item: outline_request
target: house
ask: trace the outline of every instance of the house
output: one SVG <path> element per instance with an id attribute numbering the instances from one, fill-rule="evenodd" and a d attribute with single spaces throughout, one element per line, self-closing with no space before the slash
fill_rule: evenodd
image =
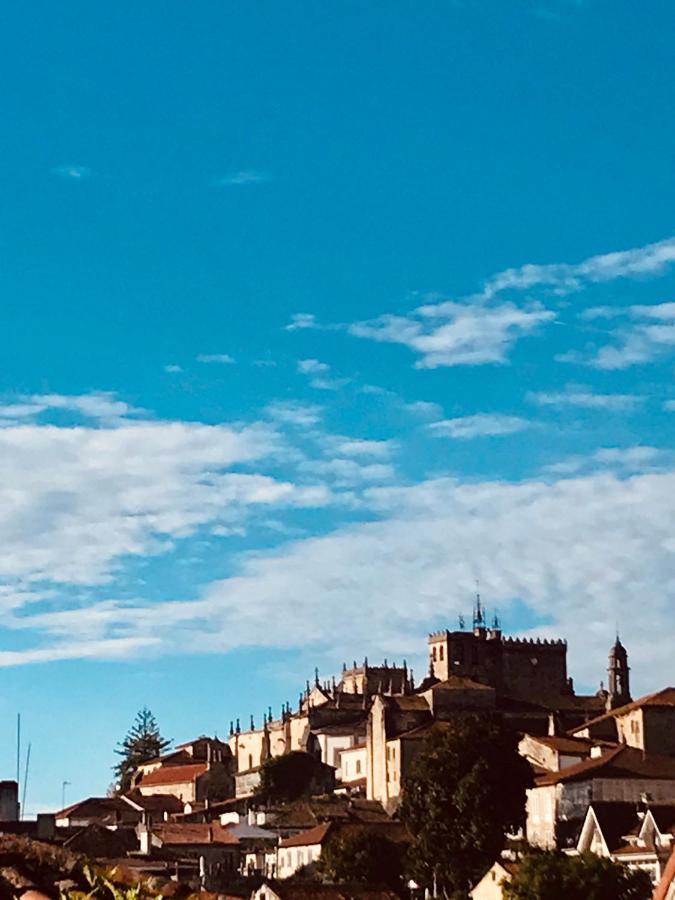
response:
<path id="1" fill-rule="evenodd" d="M 620 802 L 638 804 L 646 794 L 655 805 L 675 802 L 675 758 L 667 756 L 647 754 L 623 744 L 612 748 L 599 748 L 586 760 L 558 771 L 540 774 L 535 779 L 535 786 L 528 791 L 526 811 L 527 815 L 526 836 L 530 844 L 547 849 L 570 849 L 576 847 L 589 805 L 599 802 Z"/>
<path id="2" fill-rule="evenodd" d="M 170 859 L 183 866 L 199 878 L 202 888 L 206 890 L 218 890 L 239 871 L 240 859 L 240 845 L 238 839 L 226 828 L 217 823 L 168 823 L 152 826 L 141 823 L 137 830 L 141 854 L 149 858 Z"/>
<path id="3" fill-rule="evenodd" d="M 365 823 L 330 821 L 293 835 L 282 840 L 279 845 L 277 867 L 277 879 L 286 879 L 302 868 L 318 861 L 327 843 L 337 835 L 356 831 L 380 834 L 399 844 L 407 844 L 411 838 L 400 822 L 388 819 L 384 821 Z"/>
<path id="4" fill-rule="evenodd" d="M 505 882 L 509 882 L 515 874 L 518 867 L 517 863 L 501 860 L 497 860 L 488 871 L 469 893 L 472 900 L 500 900 L 503 896 L 502 886 Z"/>
<path id="5" fill-rule="evenodd" d="M 104 826 L 108 828 L 117 828 L 123 826 L 135 826 L 141 818 L 140 813 L 136 810 L 122 797 L 90 797 L 73 804 L 55 813 L 55 823 L 57 828 L 80 829 L 95 824 Z"/>
<path id="6" fill-rule="evenodd" d="M 336 774 L 341 788 L 351 791 L 361 790 L 365 792 L 367 785 L 367 746 L 365 741 L 339 751 L 339 766 Z"/>
<path id="7" fill-rule="evenodd" d="M 666 805 L 654 805 L 614 802 L 598 802 L 590 805 L 583 824 L 577 847 L 579 853 L 590 852 L 609 858 L 635 869 L 646 871 L 655 885 L 661 879 L 675 842 L 675 803 Z"/>
<path id="8" fill-rule="evenodd" d="M 301 868 L 315 862 L 320 858 L 323 847 L 334 825 L 329 822 L 299 833 L 285 839 L 280 842 L 278 851 L 277 878 L 282 879 L 288 878 Z"/>
<path id="9" fill-rule="evenodd" d="M 328 885 L 321 883 L 304 882 L 298 883 L 266 880 L 260 887 L 251 894 L 251 900 L 398 900 L 397 896 L 393 891 L 358 884 L 352 885 Z"/>
<path id="10" fill-rule="evenodd" d="M 202 800 L 206 793 L 206 777 L 208 770 L 208 765 L 205 761 L 189 764 L 161 766 L 145 775 L 137 785 L 137 792 L 144 797 L 169 794 L 174 796 L 184 803 L 193 803 Z"/>
<path id="11" fill-rule="evenodd" d="M 617 745 L 609 742 L 603 742 L 593 741 L 587 738 L 572 737 L 564 735 L 547 735 L 543 736 L 524 734 L 519 744 L 519 751 L 534 767 L 542 772 L 558 772 L 582 762 L 586 760 L 603 748 L 609 748 Z"/>
<path id="12" fill-rule="evenodd" d="M 620 706 L 577 726 L 570 731 L 571 736 L 615 741 L 648 753 L 656 753 L 675 756 L 675 687 L 669 687 L 624 705 Z"/>

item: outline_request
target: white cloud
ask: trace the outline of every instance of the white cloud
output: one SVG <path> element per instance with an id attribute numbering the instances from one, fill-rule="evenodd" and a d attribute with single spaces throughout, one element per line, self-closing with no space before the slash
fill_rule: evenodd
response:
<path id="1" fill-rule="evenodd" d="M 582 473 L 587 474 L 604 468 L 610 470 L 618 475 L 624 475 L 630 473 L 641 473 L 667 470 L 673 464 L 673 454 L 651 446 L 638 445 L 621 448 L 617 447 L 600 448 L 589 455 L 575 455 L 545 467 L 545 471 L 557 475 L 574 475 Z"/>
<path id="2" fill-rule="evenodd" d="M 240 646 L 313 647 L 337 663 L 344 653 L 423 654 L 427 627 L 454 623 L 456 614 L 470 608 L 476 577 L 488 607 L 498 607 L 508 629 L 511 607 L 517 599 L 547 623 L 545 632 L 569 638 L 571 671 L 578 684 L 597 685 L 603 675 L 616 621 L 630 625 L 627 642 L 637 692 L 668 683 L 671 676 L 672 616 L 671 599 L 675 583 L 675 541 L 672 530 L 672 497 L 675 491 L 675 472 L 621 478 L 599 472 L 584 478 L 516 483 L 487 482 L 462 486 L 449 478 L 430 481 L 408 488 L 380 488 L 369 493 L 381 516 L 379 521 L 345 527 L 328 536 L 296 541 L 271 554 L 248 555 L 237 575 L 212 583 L 195 602 L 176 601 L 135 608 L 106 603 L 89 609 L 50 614 L 22 625 L 37 627 L 52 641 L 104 640 L 118 627 L 130 638 L 160 637 L 165 651 L 219 651 Z M 649 598 L 649 617 L 635 615 L 636 605 Z"/>
<path id="3" fill-rule="evenodd" d="M 563 294 L 578 290 L 587 284 L 607 282 L 621 278 L 659 275 L 675 262 L 675 237 L 642 247 L 593 256 L 577 264 L 556 263 L 547 265 L 527 264 L 521 267 L 508 269 L 490 278 L 485 284 L 482 295 L 488 299 L 508 290 L 526 291 L 538 286 L 550 287 L 555 293 Z"/>
<path id="4" fill-rule="evenodd" d="M 408 316 L 385 315 L 371 321 L 355 323 L 348 327 L 352 335 L 377 341 L 401 344 L 420 354 L 421 358 L 415 365 L 419 368 L 434 368 L 442 366 L 475 365 L 507 362 L 510 350 L 519 339 L 535 333 L 545 324 L 555 319 L 555 313 L 534 303 L 522 308 L 512 303 L 504 303 L 491 307 L 476 303 L 461 303 L 450 301 L 443 303 L 421 306 Z"/>
<path id="5" fill-rule="evenodd" d="M 234 358 L 228 354 L 223 353 L 221 354 L 199 354 L 196 358 L 198 363 L 209 364 L 223 364 L 230 365 L 235 363 Z"/>
<path id="6" fill-rule="evenodd" d="M 675 411 L 675 400 L 668 400 L 663 402 L 663 408 L 668 411 Z"/>
<path id="7" fill-rule="evenodd" d="M 112 423 L 127 417 L 143 414 L 145 411 L 118 399 L 112 392 L 95 392 L 90 394 L 76 395 L 44 394 L 23 396 L 16 402 L 9 403 L 0 407 L 0 418 L 10 418 L 15 420 L 31 418 L 50 411 L 59 410 L 77 414 L 84 417 L 101 420 Z"/>
<path id="8" fill-rule="evenodd" d="M 297 369 L 299 373 L 307 375 L 314 375 L 330 372 L 330 366 L 316 359 L 305 359 L 297 361 Z"/>
<path id="9" fill-rule="evenodd" d="M 164 366 L 164 371 L 168 373 L 173 374 L 182 373 L 183 369 L 180 365 L 174 364 L 168 364 Z"/>
<path id="10" fill-rule="evenodd" d="M 90 168 L 80 165 L 69 164 L 59 166 L 53 169 L 51 173 L 63 178 L 79 180 L 84 179 L 91 176 L 92 173 Z"/>
<path id="11" fill-rule="evenodd" d="M 524 430 L 532 425 L 529 421 L 521 417 L 497 414 L 478 414 L 468 416 L 443 420 L 432 423 L 426 427 L 434 436 L 461 439 L 469 439 L 479 437 L 508 435 Z"/>
<path id="12" fill-rule="evenodd" d="M 610 333 L 613 342 L 581 352 L 573 351 L 556 357 L 559 361 L 578 363 L 600 369 L 611 370 L 625 369 L 633 365 L 650 363 L 671 352 L 675 346 L 675 303 L 669 302 L 653 305 L 635 305 L 625 308 L 596 307 L 586 311 L 585 319 L 617 319 L 621 320 Z"/>
<path id="13" fill-rule="evenodd" d="M 217 180 L 216 186 L 245 186 L 265 183 L 271 180 L 270 176 L 262 171 L 250 170 L 240 170 L 229 174 Z"/>
<path id="14" fill-rule="evenodd" d="M 388 458 L 397 445 L 395 441 L 389 440 L 342 439 L 337 438 L 336 442 L 335 451 L 338 455 L 349 456 L 371 456 L 381 458 Z"/>
<path id="15" fill-rule="evenodd" d="M 589 389 L 568 387 L 564 392 L 532 392 L 528 394 L 528 400 L 542 406 L 562 407 L 573 406 L 582 408 L 612 411 L 628 411 L 635 408 L 644 402 L 645 398 L 634 394 L 608 394 L 596 393 Z"/>
<path id="16" fill-rule="evenodd" d="M 124 419 L 133 409 L 110 395 L 64 398 L 59 395 L 39 395 L 36 407 L 76 409 L 94 420 L 95 426 L 60 427 L 30 421 L 0 429 L 0 541 L 4 549 L 0 557 L 0 579 L 84 584 L 101 583 L 111 578 L 123 557 L 155 554 L 206 525 L 240 526 L 246 523 L 249 509 L 262 505 L 301 506 L 330 503 L 330 491 L 315 485 L 305 487 L 268 476 L 263 472 L 232 471 L 233 467 L 257 465 L 281 452 L 284 441 L 275 429 L 267 425 L 231 426 Z"/>
<path id="17" fill-rule="evenodd" d="M 321 420 L 321 407 L 314 405 L 293 401 L 274 401 L 265 408 L 267 415 L 275 421 L 283 424 L 301 427 L 312 426 L 318 424 Z"/>
<path id="18" fill-rule="evenodd" d="M 285 327 L 285 331 L 291 331 L 311 329 L 317 329 L 321 327 L 318 322 L 314 314 L 304 313 L 298 313 L 291 316 L 291 320 Z"/>

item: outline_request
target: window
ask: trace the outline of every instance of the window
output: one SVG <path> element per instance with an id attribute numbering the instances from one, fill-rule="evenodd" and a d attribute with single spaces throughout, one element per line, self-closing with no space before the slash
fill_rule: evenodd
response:
<path id="1" fill-rule="evenodd" d="M 437 650 L 436 646 L 434 646 L 432 652 L 432 657 L 433 661 L 436 661 L 437 659 Z"/>
<path id="2" fill-rule="evenodd" d="M 361 761 L 357 759 L 356 762 L 356 773 L 357 775 L 361 773 Z"/>
<path id="3" fill-rule="evenodd" d="M 439 659 L 442 661 L 444 658 L 444 648 L 442 644 L 439 648 Z"/>
<path id="4" fill-rule="evenodd" d="M 248 757 L 248 768 L 251 769 L 253 768 L 253 759 L 252 754 L 249 754 Z"/>

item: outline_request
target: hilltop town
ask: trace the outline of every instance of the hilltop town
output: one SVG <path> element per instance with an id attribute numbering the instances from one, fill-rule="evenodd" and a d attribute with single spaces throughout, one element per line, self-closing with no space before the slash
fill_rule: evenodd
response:
<path id="1" fill-rule="evenodd" d="M 228 740 L 200 735 L 134 767 L 126 787 L 112 796 L 86 797 L 55 813 L 39 815 L 35 823 L 20 819 L 16 781 L 0 783 L 0 831 L 25 835 L 128 869 L 139 877 L 172 878 L 203 889 L 242 896 L 290 898 L 299 873 L 311 871 L 329 841 L 356 828 L 404 844 L 409 838 L 398 816 L 407 781 L 430 736 L 452 727 L 462 716 L 496 717 L 518 734 L 518 750 L 533 770 L 522 833 L 510 836 L 511 843 L 575 853 L 591 852 L 647 872 L 653 884 L 673 882 L 675 839 L 675 688 L 669 686 L 638 700 L 631 697 L 629 655 L 618 637 L 610 648 L 606 679 L 595 694 L 577 694 L 567 668 L 567 643 L 563 640 L 521 639 L 504 635 L 496 618 L 490 625 L 477 597 L 471 628 L 438 631 L 428 636 L 428 673 L 418 684 L 406 663 L 346 663 L 338 677 L 307 681 L 295 707 L 285 704 L 276 718 L 269 708 L 260 722 L 232 719 Z M 263 774 L 272 761 L 301 755 L 311 773 L 302 796 L 288 802 L 271 801 L 261 793 Z M 500 882 L 508 881 L 519 861 L 514 850 L 500 857 L 471 894 L 477 900 L 501 895 Z M 661 897 L 672 896 L 673 887 L 664 887 Z"/>

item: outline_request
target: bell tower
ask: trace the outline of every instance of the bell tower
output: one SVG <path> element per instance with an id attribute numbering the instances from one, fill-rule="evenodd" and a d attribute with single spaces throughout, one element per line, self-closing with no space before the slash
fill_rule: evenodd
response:
<path id="1" fill-rule="evenodd" d="M 616 641 L 609 653 L 608 676 L 608 708 L 614 709 L 631 701 L 629 677 L 628 655 L 617 634 Z"/>

